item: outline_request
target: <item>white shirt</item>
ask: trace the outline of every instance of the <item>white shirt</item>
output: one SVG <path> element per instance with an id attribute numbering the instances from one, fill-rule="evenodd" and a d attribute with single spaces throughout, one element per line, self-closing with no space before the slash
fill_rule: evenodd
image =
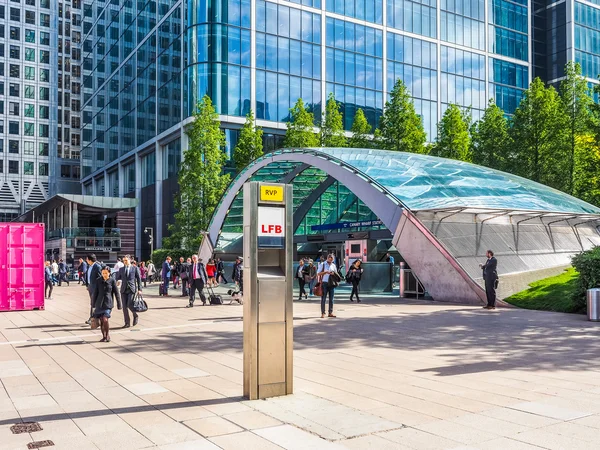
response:
<path id="1" fill-rule="evenodd" d="M 124 267 L 124 263 L 122 261 L 118 261 L 115 265 L 113 270 L 113 274 L 114 272 L 118 272 L 121 267 Z"/>
<path id="2" fill-rule="evenodd" d="M 297 275 L 298 278 L 303 278 L 303 270 L 305 266 L 303 264 L 302 266 L 298 266 L 298 270 Z"/>
<path id="3" fill-rule="evenodd" d="M 321 264 L 320 264 L 318 269 L 318 273 L 324 272 L 326 271 L 337 272 L 337 270 L 336 266 L 333 262 L 330 264 L 326 261 Z M 323 277 L 322 281 L 324 282 L 328 282 L 329 278 L 329 274 L 325 274 Z"/>
<path id="4" fill-rule="evenodd" d="M 54 261 L 51 265 L 52 269 L 52 273 L 56 275 L 57 273 L 58 275 L 58 264 L 55 262 Z"/>

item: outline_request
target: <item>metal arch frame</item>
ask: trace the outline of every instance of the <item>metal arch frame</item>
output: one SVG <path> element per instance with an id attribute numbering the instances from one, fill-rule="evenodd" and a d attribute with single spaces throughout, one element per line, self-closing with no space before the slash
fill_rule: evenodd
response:
<path id="1" fill-rule="evenodd" d="M 335 178 L 329 175 L 326 179 L 321 182 L 305 199 L 295 210 L 293 216 L 293 228 L 295 232 L 306 215 L 319 198 L 326 192 L 328 188 L 334 184 L 336 180 Z"/>
<path id="2" fill-rule="evenodd" d="M 311 149 L 301 149 L 297 150 L 287 150 L 272 153 L 256 160 L 235 178 L 226 191 L 216 210 L 209 227 L 208 240 L 204 240 L 210 247 L 211 252 L 215 245 L 228 212 L 235 198 L 241 190 L 245 182 L 249 180 L 257 171 L 273 163 L 287 161 L 300 163 L 308 166 L 303 169 L 314 167 L 323 171 L 355 192 L 360 192 L 357 196 L 369 207 L 390 230 L 395 230 L 401 218 L 404 207 L 401 202 L 397 199 L 384 187 L 364 173 L 336 158 Z"/>

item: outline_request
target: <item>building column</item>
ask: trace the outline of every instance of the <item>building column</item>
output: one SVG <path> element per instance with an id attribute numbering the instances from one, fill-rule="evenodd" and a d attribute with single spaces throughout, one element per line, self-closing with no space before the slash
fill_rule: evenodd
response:
<path id="1" fill-rule="evenodd" d="M 135 210 L 135 247 L 136 257 L 141 257 L 142 251 L 141 246 L 141 240 L 143 236 L 142 223 L 141 217 L 142 213 L 141 206 L 139 203 Z M 139 199 L 141 198 L 142 179 L 141 170 L 141 158 L 138 152 L 135 156 L 135 197 Z"/>
<path id="2" fill-rule="evenodd" d="M 124 167 L 121 160 L 120 162 L 119 160 L 117 172 L 118 170 L 118 192 L 119 198 L 124 198 L 125 192 L 125 178 Z"/>
<path id="3" fill-rule="evenodd" d="M 71 223 L 71 227 L 73 228 L 77 228 L 79 227 L 78 220 L 78 207 L 77 203 L 73 203 L 72 206 Z"/>
<path id="4" fill-rule="evenodd" d="M 156 214 L 155 231 L 155 248 L 162 248 L 162 235 L 163 213 L 162 203 L 163 191 L 163 179 L 164 149 L 157 140 L 155 144 L 155 160 L 156 164 L 155 185 L 155 210 Z"/>

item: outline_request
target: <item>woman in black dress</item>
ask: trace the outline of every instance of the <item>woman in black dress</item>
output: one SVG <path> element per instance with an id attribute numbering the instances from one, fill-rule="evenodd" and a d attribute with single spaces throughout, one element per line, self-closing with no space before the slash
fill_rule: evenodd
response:
<path id="1" fill-rule="evenodd" d="M 362 264 L 362 260 L 355 260 L 352 264 L 348 272 L 348 280 L 352 285 L 352 291 L 350 297 L 350 301 L 353 302 L 354 295 L 356 295 L 357 302 L 360 303 L 361 301 L 359 298 L 359 286 L 361 278 L 363 273 Z"/>
<path id="2" fill-rule="evenodd" d="M 101 270 L 102 278 L 97 281 L 93 294 L 94 304 L 94 312 L 93 316 L 100 321 L 100 325 L 103 337 L 100 342 L 110 342 L 109 329 L 109 319 L 111 316 L 111 312 L 114 307 L 114 302 L 113 297 L 116 301 L 118 310 L 122 309 L 120 294 L 115 279 L 111 276 L 111 269 L 107 266 L 103 266 Z"/>

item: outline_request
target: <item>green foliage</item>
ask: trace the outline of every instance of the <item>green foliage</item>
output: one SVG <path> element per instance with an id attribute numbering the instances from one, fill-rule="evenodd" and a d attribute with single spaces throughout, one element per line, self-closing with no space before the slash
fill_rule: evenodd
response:
<path id="1" fill-rule="evenodd" d="M 205 95 L 198 105 L 194 115 L 194 121 L 185 129 L 188 136 L 188 147 L 183 153 L 183 160 L 179 173 L 178 179 L 180 191 L 175 201 L 177 211 L 174 224 L 169 225 L 171 236 L 163 240 L 163 246 L 171 248 L 180 248 L 195 252 L 199 248 L 202 238 L 201 232 L 207 230 L 214 211 L 229 182 L 229 174 L 223 174 L 223 167 L 226 161 L 226 156 L 221 148 L 225 143 L 225 136 L 220 127 L 218 116 L 209 97 Z"/>
<path id="2" fill-rule="evenodd" d="M 567 125 L 565 131 L 568 150 L 567 156 L 568 160 L 567 175 L 568 176 L 565 191 L 572 194 L 574 192 L 575 178 L 575 164 L 576 154 L 582 150 L 577 146 L 582 142 L 579 138 L 589 133 L 592 122 L 591 110 L 592 100 L 586 79 L 581 74 L 581 65 L 570 60 L 565 67 L 565 72 L 566 78 L 561 82 L 560 89 L 560 94 L 561 98 Z"/>
<path id="3" fill-rule="evenodd" d="M 250 163 L 263 155 L 263 149 L 262 138 L 263 132 L 261 128 L 255 127 L 253 111 L 250 111 L 246 117 L 246 121 L 240 132 L 240 135 L 236 146 L 233 153 L 233 159 L 237 170 L 240 171 Z"/>
<path id="4" fill-rule="evenodd" d="M 561 312 L 569 313 L 578 312 L 578 306 L 573 298 L 578 286 L 578 274 L 573 268 L 569 268 L 559 275 L 540 280 L 529 284 L 530 288 L 513 295 L 505 299 L 505 301 L 520 308 L 535 310 L 539 310 Z"/>
<path id="5" fill-rule="evenodd" d="M 567 149 L 565 148 L 567 123 L 561 101 L 554 87 L 546 87 L 540 79 L 536 78 L 525 93 L 513 117 L 511 130 L 514 152 L 511 156 L 512 164 L 509 168 L 511 172 L 561 190 L 565 190 L 569 184 L 569 158 Z"/>
<path id="6" fill-rule="evenodd" d="M 579 274 L 577 288 L 574 294 L 573 299 L 578 311 L 586 311 L 587 307 L 586 300 L 586 293 L 587 289 L 600 287 L 600 247 L 594 247 L 593 249 L 580 253 L 572 258 L 572 264 Z"/>
<path id="7" fill-rule="evenodd" d="M 352 135 L 348 142 L 348 146 L 354 148 L 368 148 L 372 146 L 372 140 L 370 136 L 372 129 L 366 118 L 362 109 L 358 108 L 355 114 L 352 127 L 351 129 Z"/>
<path id="8" fill-rule="evenodd" d="M 475 125 L 472 138 L 472 157 L 473 163 L 500 170 L 505 170 L 507 165 L 506 162 L 506 156 L 509 152 L 510 148 L 510 139 L 508 122 L 502 110 L 497 106 L 493 100 L 490 100 L 481 120 Z"/>
<path id="9" fill-rule="evenodd" d="M 471 150 L 470 125 L 471 119 L 469 110 L 462 110 L 457 104 L 450 104 L 446 110 L 441 120 L 438 124 L 438 135 L 435 144 L 432 149 L 432 155 L 470 162 L 472 159 Z"/>
<path id="10" fill-rule="evenodd" d="M 585 201 L 600 207 L 600 143 L 595 143 L 594 139 L 591 134 L 586 136 L 578 137 L 575 149 L 574 172 L 573 177 L 573 195 Z"/>
<path id="11" fill-rule="evenodd" d="M 393 88 L 390 94 L 390 100 L 386 102 L 383 114 L 380 119 L 379 132 L 376 134 L 378 146 L 383 149 L 416 153 L 425 153 L 426 134 L 424 130 L 421 118 L 415 111 L 414 104 L 409 91 L 401 79 L 397 79 Z"/>
<path id="12" fill-rule="evenodd" d="M 151 259 L 155 265 L 157 270 L 160 272 L 163 263 L 166 259 L 167 255 L 171 257 L 173 262 L 179 261 L 180 256 L 186 259 L 194 254 L 198 252 L 198 248 L 191 250 L 187 250 L 179 248 L 173 249 L 167 248 L 155 249 L 151 255 Z"/>
<path id="13" fill-rule="evenodd" d="M 321 125 L 320 136 L 321 146 L 326 147 L 347 147 L 347 140 L 344 134 L 342 115 L 340 111 L 340 104 L 336 101 L 333 93 L 330 93 L 326 104 L 326 108 Z"/>
<path id="14" fill-rule="evenodd" d="M 284 147 L 293 148 L 297 148 L 320 147 L 318 135 L 314 133 L 314 118 L 313 114 L 307 111 L 304 105 L 302 98 L 299 98 L 294 107 L 290 109 L 290 121 L 287 122 L 287 130 L 284 141 Z"/>

